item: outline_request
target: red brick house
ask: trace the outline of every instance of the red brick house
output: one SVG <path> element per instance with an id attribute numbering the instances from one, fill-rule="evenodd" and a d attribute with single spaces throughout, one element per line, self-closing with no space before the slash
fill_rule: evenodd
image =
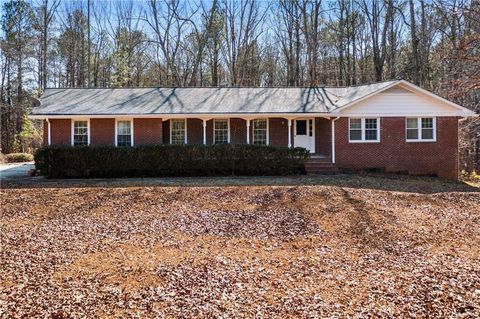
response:
<path id="1" fill-rule="evenodd" d="M 32 111 L 29 117 L 44 120 L 44 144 L 135 146 L 143 144 L 184 143 L 212 144 L 217 143 L 247 143 L 307 148 L 312 154 L 311 168 L 329 166 L 341 169 L 379 169 L 387 171 L 434 175 L 454 179 L 458 178 L 458 122 L 463 118 L 477 115 L 470 110 L 442 98 L 403 80 L 397 80 L 351 87 L 294 88 L 134 88 L 100 89 L 93 88 L 47 89 L 36 107 Z"/>

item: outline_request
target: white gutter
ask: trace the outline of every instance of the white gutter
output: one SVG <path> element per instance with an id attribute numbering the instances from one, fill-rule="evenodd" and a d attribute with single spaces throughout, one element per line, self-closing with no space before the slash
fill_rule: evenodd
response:
<path id="1" fill-rule="evenodd" d="M 441 113 L 437 112 L 421 113 L 422 112 L 415 113 L 391 114 L 383 113 L 349 113 L 345 114 L 336 112 L 330 113 L 219 113 L 215 114 L 195 113 L 171 114 L 87 114 L 81 115 L 75 114 L 65 114 L 59 115 L 53 114 L 39 115 L 31 114 L 27 116 L 32 119 L 69 119 L 108 118 L 124 118 L 128 119 L 135 118 L 161 118 L 164 120 L 173 119 L 196 118 L 207 118 L 211 119 L 216 118 L 233 118 L 254 119 L 260 117 L 278 117 L 289 118 L 301 116 L 306 117 L 321 117 L 325 118 L 338 117 L 418 117 L 450 117 L 454 116 L 463 117 L 475 117 L 480 116 L 472 112 L 470 113 L 461 112 L 449 113 Z"/>
<path id="2" fill-rule="evenodd" d="M 285 118 L 290 117 L 297 117 L 300 115 L 306 117 L 318 117 L 329 118 L 329 113 L 260 113 L 199 113 L 165 114 L 82 114 L 48 114 L 42 115 L 31 114 L 27 116 L 32 119 L 44 119 L 48 118 L 53 119 L 67 119 L 78 118 L 82 119 L 93 118 L 157 118 L 168 119 L 201 118 L 207 118 L 209 119 L 218 118 L 222 119 L 227 118 L 232 118 L 255 119 L 261 117 L 281 117 Z"/>
<path id="3" fill-rule="evenodd" d="M 339 118 L 340 117 L 336 117 L 336 118 L 332 120 L 331 131 L 332 141 L 331 146 L 332 144 L 331 156 L 332 162 L 334 165 L 336 161 L 335 156 L 335 120 L 336 122 Z"/>

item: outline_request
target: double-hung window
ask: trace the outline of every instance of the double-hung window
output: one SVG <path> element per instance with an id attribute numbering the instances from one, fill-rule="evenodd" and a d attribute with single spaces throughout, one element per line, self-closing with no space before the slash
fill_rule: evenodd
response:
<path id="1" fill-rule="evenodd" d="M 88 124 L 89 124 L 87 120 L 80 120 L 76 121 L 73 121 L 73 132 L 72 144 L 75 146 L 81 146 L 88 145 L 89 143 L 89 131 Z"/>
<path id="2" fill-rule="evenodd" d="M 254 120 L 253 121 L 253 144 L 260 145 L 267 145 L 268 143 L 268 127 L 267 120 L 265 119 L 256 119 Z"/>
<path id="3" fill-rule="evenodd" d="M 229 137 L 229 123 L 227 119 L 215 119 L 214 122 L 214 144 L 225 144 L 229 143 L 230 138 Z"/>
<path id="4" fill-rule="evenodd" d="M 132 132 L 133 132 L 132 124 L 132 120 L 119 120 L 117 121 L 116 130 L 116 145 L 119 146 L 132 146 L 133 144 Z"/>
<path id="5" fill-rule="evenodd" d="M 184 119 L 172 119 L 171 122 L 171 144 L 186 144 L 186 120 Z"/>
<path id="6" fill-rule="evenodd" d="M 413 118 L 406 118 L 406 141 L 436 141 L 436 118 L 430 117 L 415 117 Z"/>
<path id="7" fill-rule="evenodd" d="M 380 142 L 380 118 L 349 118 L 349 141 L 353 143 L 358 142 Z"/>

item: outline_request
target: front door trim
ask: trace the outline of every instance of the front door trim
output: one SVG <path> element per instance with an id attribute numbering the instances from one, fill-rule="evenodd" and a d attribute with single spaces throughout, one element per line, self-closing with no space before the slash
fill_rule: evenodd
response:
<path id="1" fill-rule="evenodd" d="M 304 147 L 312 153 L 315 153 L 315 118 L 307 118 L 301 117 L 303 118 L 298 118 L 294 119 L 294 146 L 297 147 Z M 297 121 L 306 121 L 306 141 L 301 141 L 297 136 Z M 312 136 L 309 136 L 310 130 L 310 125 L 312 132 Z"/>

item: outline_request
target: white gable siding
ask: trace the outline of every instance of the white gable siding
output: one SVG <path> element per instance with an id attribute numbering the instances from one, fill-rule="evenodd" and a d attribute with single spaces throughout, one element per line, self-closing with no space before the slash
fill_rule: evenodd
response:
<path id="1" fill-rule="evenodd" d="M 391 93 L 394 94 L 413 94 L 415 93 L 405 88 L 399 86 L 395 86 L 393 87 L 388 89 L 380 93 L 381 94 Z"/>
<path id="2" fill-rule="evenodd" d="M 418 115 L 441 116 L 458 116 L 459 110 L 441 101 L 425 96 L 418 95 L 399 88 L 392 88 L 384 93 L 380 93 L 343 110 L 339 111 L 343 115 L 368 116 L 411 116 Z"/>

